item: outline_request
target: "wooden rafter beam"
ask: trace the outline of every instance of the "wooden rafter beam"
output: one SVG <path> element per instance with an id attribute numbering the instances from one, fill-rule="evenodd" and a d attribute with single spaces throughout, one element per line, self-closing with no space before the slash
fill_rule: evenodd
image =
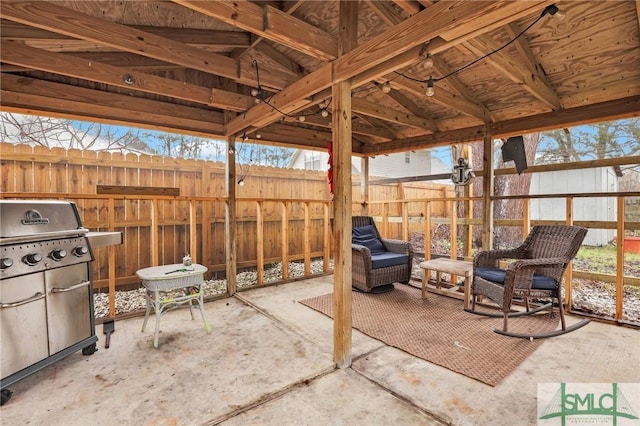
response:
<path id="1" fill-rule="evenodd" d="M 489 111 L 482 105 L 475 104 L 440 87 L 436 87 L 433 96 L 428 98 L 432 101 L 438 103 L 449 108 L 455 109 L 463 113 L 476 118 L 483 122 L 489 122 L 491 119 Z M 417 82 L 401 77 L 397 77 L 391 84 L 398 87 L 398 89 L 412 93 L 417 96 L 425 97 L 427 84 Z"/>
<path id="2" fill-rule="evenodd" d="M 0 108 L 4 111 L 12 111 L 28 114 L 37 114 L 75 119 L 83 117 L 93 121 L 97 119 L 103 122 L 125 125 L 137 125 L 152 129 L 209 136 L 222 134 L 223 126 L 222 113 L 146 99 L 56 83 L 15 76 L 8 74 L 2 74 L 0 80 L 1 95 L 2 103 Z"/>
<path id="3" fill-rule="evenodd" d="M 91 120 L 97 119 L 109 123 L 129 126 L 133 125 L 151 129 L 190 134 L 212 138 L 222 138 L 224 123 L 223 113 L 158 101 L 138 98 L 127 95 L 105 92 L 6 74 L 2 74 L 0 80 L 1 111 L 31 114 L 41 114 L 56 117 L 75 119 L 84 117 Z M 326 130 L 307 129 L 280 123 L 276 123 L 261 130 L 261 138 L 257 143 L 298 148 L 311 147 L 326 149 L 327 144 L 331 139 L 331 132 Z M 301 145 L 300 141 L 305 141 L 305 145 Z M 356 148 L 360 149 L 360 144 L 356 144 Z"/>
<path id="4" fill-rule="evenodd" d="M 401 8 L 407 13 L 410 15 L 414 15 L 420 12 L 422 8 L 419 2 L 414 0 L 393 0 L 394 3 Z"/>
<path id="5" fill-rule="evenodd" d="M 487 1 L 479 2 L 463 2 L 440 2 L 412 17 L 355 48 L 354 50 L 302 78 L 271 98 L 278 110 L 272 108 L 264 104 L 260 104 L 228 123 L 226 133 L 228 135 L 240 132 L 250 126 L 265 125 L 278 119 L 291 105 L 328 88 L 333 83 L 340 82 L 366 72 L 375 67 L 436 37 L 440 34 L 459 26 L 465 26 L 470 33 L 488 25 L 487 15 L 499 20 L 507 19 L 502 13 L 514 15 L 518 8 L 530 10 L 532 4 L 539 4 L 539 2 L 508 2 L 506 7 L 504 3 Z M 390 67 L 379 72 L 390 72 L 397 68 Z"/>
<path id="6" fill-rule="evenodd" d="M 476 107 L 467 106 L 464 110 L 468 113 L 474 111 L 471 115 L 484 120 L 490 120 L 491 115 L 488 109 L 474 96 L 471 93 L 458 77 L 454 75 L 447 82 L 470 103 L 475 105 Z M 389 7 L 388 3 L 368 0 L 368 4 L 387 24 L 392 26 L 399 24 L 403 20 L 399 13 L 394 9 Z M 447 75 L 449 70 L 445 63 L 433 52 L 431 54 L 435 69 L 442 75 Z M 395 96 L 396 101 L 403 105 L 411 111 L 411 103 L 405 96 L 401 101 L 398 97 L 400 91 L 391 91 Z M 419 57 L 426 57 L 429 45 L 420 50 Z M 448 96 L 447 100 L 442 100 L 442 92 L 435 100 L 442 104 L 453 98 Z M 387 75 L 384 80 L 389 81 L 394 81 L 396 76 Z M 405 89 L 402 82 L 396 84 L 397 89 Z M 423 96 L 425 89 L 420 93 L 413 93 L 419 96 Z M 436 122 L 433 122 L 433 129 L 437 128 Z M 451 47 L 453 43 L 446 43 L 447 47 Z M 444 43 L 440 43 L 441 48 L 444 48 Z M 447 107 L 453 107 L 453 105 L 448 104 Z M 477 115 L 478 110 L 483 112 Z M 433 2 L 429 2 L 430 7 Z M 415 115 L 421 115 L 414 112 Z"/>
<path id="7" fill-rule="evenodd" d="M 388 2 L 384 2 L 375 0 L 365 0 L 366 4 L 389 26 L 394 26 L 402 22 L 402 18 L 395 8 L 393 8 L 392 4 Z"/>
<path id="8" fill-rule="evenodd" d="M 392 141 L 384 144 L 383 149 L 379 146 L 373 147 L 363 147 L 363 154 L 373 155 L 381 153 L 401 152 L 413 149 L 442 146 L 457 143 L 473 142 L 481 140 L 486 133 L 497 139 L 498 138 L 555 129 L 561 126 L 566 126 L 570 127 L 604 121 L 609 121 L 633 117 L 640 117 L 640 95 L 595 104 L 556 111 L 483 125 L 448 131 L 437 132 L 430 135 L 421 136 Z"/>
<path id="9" fill-rule="evenodd" d="M 251 33 L 244 31 L 227 31 L 198 29 L 143 26 L 132 25 L 128 27 L 164 37 L 182 43 L 194 46 L 202 46 L 222 48 L 248 48 L 251 44 Z M 8 39 L 27 42 L 32 46 L 49 50 L 66 51 L 66 42 L 73 41 L 74 50 L 80 50 L 84 44 L 84 50 L 91 50 L 94 44 L 84 40 L 77 40 L 72 37 L 6 20 L 2 20 L 0 24 L 2 31 L 0 35 L 3 39 Z"/>
<path id="10" fill-rule="evenodd" d="M 637 18 L 638 28 L 640 31 L 640 0 L 636 0 L 635 2 L 635 6 Z"/>
<path id="11" fill-rule="evenodd" d="M 434 131 L 438 131 L 438 124 L 436 121 L 424 116 L 424 112 L 423 109 L 401 92 L 392 90 L 387 95 L 412 114 L 417 117 L 427 120 L 431 124 L 429 130 Z"/>
<path id="12" fill-rule="evenodd" d="M 0 17 L 21 23 L 83 40 L 94 42 L 120 50 L 141 55 L 159 60 L 182 65 L 182 66 L 225 77 L 244 84 L 256 85 L 255 74 L 251 69 L 243 69 L 238 61 L 222 55 L 210 52 L 143 31 L 104 20 L 48 2 L 3 2 L 0 12 Z M 260 81 L 266 87 L 281 89 L 290 83 L 290 79 L 284 74 L 266 74 Z"/>
<path id="13" fill-rule="evenodd" d="M 81 79 L 108 84 L 130 90 L 135 90 L 195 102 L 213 107 L 240 112 L 245 110 L 254 103 L 252 97 L 232 92 L 199 86 L 143 73 L 135 70 L 98 63 L 91 62 L 65 54 L 50 52 L 34 48 L 13 41 L 1 41 L 2 60 L 11 64 Z"/>
<path id="14" fill-rule="evenodd" d="M 479 57 L 492 54 L 485 60 L 506 75 L 507 77 L 554 110 L 560 110 L 562 107 L 559 97 L 550 85 L 546 83 L 546 79 L 541 79 L 529 69 L 521 64 L 522 58 L 517 60 L 511 57 L 503 51 L 496 52 L 501 46 L 494 42 L 491 38 L 485 36 L 481 36 L 462 44 L 468 49 Z"/>
<path id="15" fill-rule="evenodd" d="M 391 109 L 387 107 L 376 104 L 361 99 L 355 98 L 352 101 L 352 110 L 360 115 L 369 116 L 388 121 L 408 126 L 424 129 L 431 131 L 436 131 L 437 127 L 432 120 L 420 117 L 413 114 Z"/>
<path id="16" fill-rule="evenodd" d="M 365 135 L 371 137 L 375 140 L 380 142 L 394 139 L 394 135 L 383 129 L 373 126 L 364 125 L 359 123 L 352 123 L 352 130 L 354 134 Z M 305 121 L 305 125 L 320 127 L 326 129 L 331 129 L 331 119 L 318 116 L 308 116 Z M 294 117 L 283 117 L 282 121 L 290 123 L 299 123 L 298 119 Z"/>
<path id="17" fill-rule="evenodd" d="M 493 121 L 489 110 L 472 92 L 457 75 L 454 74 L 447 78 L 447 84 L 465 99 L 472 104 L 476 105 L 479 108 L 484 111 L 483 117 L 488 117 L 489 121 Z M 434 69 L 438 70 L 439 75 L 449 75 L 452 70 L 451 70 L 437 54 L 432 57 L 434 64 Z"/>
<path id="18" fill-rule="evenodd" d="M 278 43 L 292 49 L 322 60 L 330 60 L 335 58 L 337 54 L 337 42 L 334 37 L 316 27 L 268 5 L 262 6 L 245 0 L 229 1 L 224 0 L 203 2 L 198 0 L 172 0 L 176 3 L 205 15 L 250 32 L 264 38 Z"/>

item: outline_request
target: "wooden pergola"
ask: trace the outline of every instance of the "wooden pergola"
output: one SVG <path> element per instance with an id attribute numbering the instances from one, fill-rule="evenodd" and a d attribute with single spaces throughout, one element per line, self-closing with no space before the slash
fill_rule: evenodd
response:
<path id="1" fill-rule="evenodd" d="M 482 167 L 486 242 L 492 234 L 492 140 L 496 138 L 640 115 L 640 1 L 434 1 L 428 0 L 362 1 L 64 1 L 38 2 L 6 0 L 1 4 L 1 110 L 113 123 L 225 139 L 230 145 L 247 137 L 258 143 L 321 150 L 333 147 L 335 193 L 334 204 L 334 356 L 340 368 L 351 364 L 351 155 L 370 156 L 483 140 L 485 156 Z M 236 162 L 232 155 L 227 163 L 227 236 L 234 235 Z M 227 240 L 228 277 L 235 277 L 235 238 Z"/>

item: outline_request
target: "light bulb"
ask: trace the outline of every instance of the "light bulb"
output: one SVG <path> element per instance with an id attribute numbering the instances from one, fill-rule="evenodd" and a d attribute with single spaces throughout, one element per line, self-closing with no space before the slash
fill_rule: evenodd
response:
<path id="1" fill-rule="evenodd" d="M 424 69 L 428 69 L 432 68 L 434 64 L 433 61 L 433 60 L 430 54 L 428 54 L 423 63 L 423 67 Z"/>
<path id="2" fill-rule="evenodd" d="M 230 147 L 228 151 L 230 155 L 231 155 L 235 154 L 235 150 L 234 147 Z"/>
<path id="3" fill-rule="evenodd" d="M 561 11 L 563 10 L 559 10 L 555 13 L 554 17 L 558 20 L 560 21 L 564 20 L 565 16 L 565 12 Z"/>
<path id="4" fill-rule="evenodd" d="M 245 185 L 244 178 L 240 178 L 237 183 L 238 183 L 239 186 L 243 186 Z"/>
<path id="5" fill-rule="evenodd" d="M 382 85 L 382 92 L 386 94 L 390 93 L 391 89 L 390 83 L 388 82 L 387 82 Z"/>
<path id="6" fill-rule="evenodd" d="M 261 102 L 260 98 L 256 97 L 254 100 L 255 103 L 258 104 Z"/>
<path id="7" fill-rule="evenodd" d="M 325 109 L 323 109 L 321 113 L 321 116 L 325 118 L 328 117 L 329 114 L 327 110 Z"/>
<path id="8" fill-rule="evenodd" d="M 258 139 L 261 139 L 262 136 L 261 133 L 256 133 L 255 137 Z"/>
<path id="9" fill-rule="evenodd" d="M 434 78 L 430 77 L 427 83 L 427 88 L 425 94 L 430 97 L 434 95 L 434 84 L 433 79 Z"/>
<path id="10" fill-rule="evenodd" d="M 255 89 L 251 89 L 251 96 L 256 97 L 257 97 L 259 92 L 258 89 L 254 88 Z"/>
<path id="11" fill-rule="evenodd" d="M 321 109 L 326 109 L 327 105 L 328 106 L 326 101 L 322 101 L 322 102 L 318 104 L 318 107 Z"/>
<path id="12" fill-rule="evenodd" d="M 306 119 L 306 117 L 301 115 L 301 116 L 298 117 L 298 118 L 300 122 L 304 122 Z"/>

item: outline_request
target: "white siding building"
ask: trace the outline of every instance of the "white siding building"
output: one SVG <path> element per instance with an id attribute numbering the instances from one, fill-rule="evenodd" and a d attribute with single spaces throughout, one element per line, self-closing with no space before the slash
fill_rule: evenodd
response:
<path id="1" fill-rule="evenodd" d="M 431 151 L 427 150 L 419 150 L 412 152 L 398 153 L 374 157 L 369 159 L 369 175 L 377 177 L 394 178 L 450 173 L 451 169 L 442 160 L 437 157 L 433 156 Z M 327 171 L 328 167 L 328 153 L 319 151 L 297 150 L 292 157 L 288 167 L 299 169 Z M 354 156 L 352 159 L 352 173 L 356 174 L 360 174 L 361 166 L 361 158 Z"/>
<path id="2" fill-rule="evenodd" d="M 618 190 L 618 179 L 611 167 L 601 167 L 600 168 L 557 171 L 536 173 L 532 174 L 530 194 L 602 193 L 607 192 L 613 192 Z M 586 198 L 573 198 L 573 221 L 616 221 L 617 217 L 616 197 Z M 531 220 L 565 220 L 566 204 L 564 197 L 555 199 L 532 199 L 530 204 Z M 584 241 L 584 245 L 600 246 L 605 245 L 615 237 L 615 230 L 599 229 L 590 229 Z"/>

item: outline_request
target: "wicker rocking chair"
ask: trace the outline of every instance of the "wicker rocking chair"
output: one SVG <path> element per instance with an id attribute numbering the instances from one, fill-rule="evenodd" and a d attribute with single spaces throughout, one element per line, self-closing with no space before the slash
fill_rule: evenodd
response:
<path id="1" fill-rule="evenodd" d="M 489 316 L 504 317 L 503 330 L 495 329 L 494 332 L 508 336 L 531 339 L 553 337 L 573 331 L 586 325 L 590 320 L 583 320 L 567 328 L 565 321 L 563 302 L 561 296 L 563 275 L 568 265 L 577 253 L 587 233 L 587 228 L 565 225 L 533 226 L 533 228 L 523 244 L 516 248 L 507 250 L 489 250 L 478 253 L 474 258 L 473 266 L 472 307 L 468 312 Z M 561 329 L 541 334 L 521 334 L 508 331 L 508 318 L 534 314 L 548 308 L 553 312 L 553 301 L 557 302 L 561 323 Z M 476 311 L 476 300 L 478 296 L 485 296 L 501 306 L 503 314 L 494 314 Z M 511 307 L 514 298 L 523 298 L 526 308 L 526 312 L 512 312 Z M 551 303 L 530 311 L 529 303 L 530 299 L 551 299 Z M 499 269 L 499 263 L 501 259 L 515 260 L 505 269 Z"/>
<path id="2" fill-rule="evenodd" d="M 386 239 L 381 237 L 375 225 L 373 218 L 369 216 L 352 216 L 352 288 L 357 291 L 376 293 L 390 291 L 394 289 L 393 283 L 397 282 L 406 284 L 410 281 L 413 253 L 411 244 L 405 241 L 393 239 Z"/>

